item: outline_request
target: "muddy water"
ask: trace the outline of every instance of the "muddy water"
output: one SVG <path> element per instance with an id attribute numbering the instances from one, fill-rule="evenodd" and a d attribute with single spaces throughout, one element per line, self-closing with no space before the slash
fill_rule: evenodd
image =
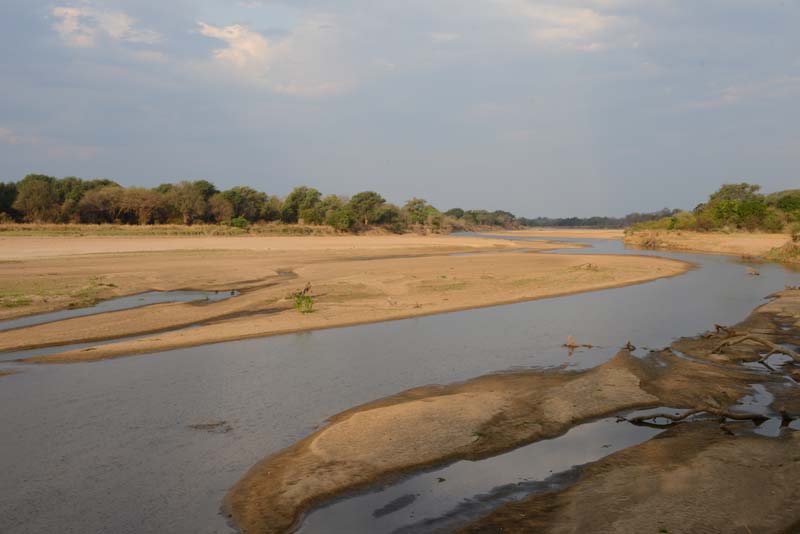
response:
<path id="1" fill-rule="evenodd" d="M 0 530 L 4 533 L 183 533 L 224 533 L 233 531 L 218 513 L 220 501 L 229 487 L 256 461 L 308 434 L 328 416 L 352 406 L 419 385 L 452 382 L 494 371 L 534 367 L 590 367 L 608 359 L 628 338 L 639 346 L 665 347 L 674 336 L 697 333 L 716 323 L 734 323 L 746 317 L 769 293 L 800 282 L 800 274 L 774 265 L 756 265 L 762 276 L 748 277 L 745 265 L 726 257 L 657 253 L 695 262 L 699 268 L 683 276 L 624 288 L 415 319 L 177 350 L 158 354 L 76 365 L 24 366 L 0 363 L 0 369 L 15 368 L 23 372 L 0 378 Z M 580 342 L 600 346 L 570 356 L 560 347 L 570 333 Z M 226 433 L 191 429 L 190 425 L 224 421 L 233 429 Z M 497 483 L 476 473 L 470 491 L 489 492 Z M 595 252 L 627 253 L 618 242 L 597 240 Z"/>

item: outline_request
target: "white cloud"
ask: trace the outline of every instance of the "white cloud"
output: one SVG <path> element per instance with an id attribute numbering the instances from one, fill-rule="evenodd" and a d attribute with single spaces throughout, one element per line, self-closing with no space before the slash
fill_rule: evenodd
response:
<path id="1" fill-rule="evenodd" d="M 153 30 L 138 28 L 135 20 L 124 12 L 98 9 L 90 6 L 74 7 L 60 6 L 52 9 L 51 13 L 56 18 L 53 27 L 66 45 L 74 47 L 94 47 L 100 38 L 106 38 L 120 42 L 143 44 L 155 44 L 161 40 L 161 36 Z"/>
<path id="2" fill-rule="evenodd" d="M 219 61 L 230 64 L 242 69 L 268 69 L 275 54 L 274 48 L 264 36 L 257 32 L 248 29 L 240 25 L 234 25 L 223 27 L 217 27 L 201 22 L 199 22 L 200 32 L 205 36 L 220 40 L 226 43 L 227 47 L 214 50 L 212 55 Z"/>
<path id="3" fill-rule="evenodd" d="M 632 21 L 628 18 L 606 11 L 622 4 L 622 0 L 611 1 L 557 2 L 535 0 L 493 0 L 504 9 L 505 13 L 523 21 L 527 28 L 530 37 L 536 42 L 540 44 L 589 52 L 603 50 L 620 42 L 622 36 L 627 34 Z"/>
<path id="4" fill-rule="evenodd" d="M 268 38 L 258 32 L 241 25 L 219 26 L 199 22 L 200 33 L 223 42 L 226 46 L 212 50 L 212 63 L 236 74 L 241 81 L 264 85 L 274 92 L 304 96 L 315 96 L 345 91 L 355 85 L 355 80 L 346 61 L 339 52 L 339 34 L 330 18 L 317 16 L 309 19 L 280 38 Z"/>

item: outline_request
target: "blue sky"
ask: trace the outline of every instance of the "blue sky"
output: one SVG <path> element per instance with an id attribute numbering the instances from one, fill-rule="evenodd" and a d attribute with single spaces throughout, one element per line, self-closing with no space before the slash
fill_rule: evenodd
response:
<path id="1" fill-rule="evenodd" d="M 166 181 L 205 178 L 224 188 L 242 183 L 282 196 L 301 183 L 344 195 L 372 188 L 398 204 L 413 196 L 424 197 L 439 207 L 506 209 L 523 216 L 618 214 L 669 207 L 692 207 L 723 182 L 747 180 L 761 183 L 767 191 L 800 186 L 800 2 L 789 0 L 408 0 L 400 2 L 375 0 L 135 0 L 4 0 L 0 5 L 0 83 L 0 181 L 17 180 L 29 172 L 111 178 L 124 184 L 153 186 Z"/>

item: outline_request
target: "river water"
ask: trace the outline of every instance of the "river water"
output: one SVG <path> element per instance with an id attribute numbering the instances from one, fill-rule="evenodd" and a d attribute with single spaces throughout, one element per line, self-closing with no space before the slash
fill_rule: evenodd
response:
<path id="1" fill-rule="evenodd" d="M 682 276 L 628 287 L 412 319 L 189 348 L 156 354 L 74 365 L 24 366 L 0 362 L 0 369 L 21 371 L 0 380 L 0 533 L 234 533 L 218 510 L 224 493 L 257 461 L 309 434 L 330 415 L 362 403 L 420 385 L 458 381 L 490 372 L 536 367 L 588 368 L 609 359 L 628 339 L 640 347 L 664 347 L 677 335 L 693 335 L 717 323 L 730 324 L 743 319 L 770 293 L 800 282 L 800 273 L 775 265 L 755 265 L 762 276 L 748 276 L 745 263 L 719 256 L 659 252 L 655 254 L 694 262 L 697 268 Z M 567 253 L 654 254 L 625 250 L 618 241 L 575 240 L 596 247 Z M 476 470 L 465 491 L 493 492 L 500 482 Z M 569 356 L 561 346 L 569 335 L 598 347 Z M 230 431 L 196 430 L 191 425 L 225 421 Z M 601 422 L 589 428 L 604 435 L 609 426 Z M 597 455 L 574 454 L 575 463 Z M 363 532 L 380 532 L 372 522 Z M 379 514 L 379 518 L 389 517 L 391 505 Z M 451 498 L 442 507 L 455 505 Z"/>

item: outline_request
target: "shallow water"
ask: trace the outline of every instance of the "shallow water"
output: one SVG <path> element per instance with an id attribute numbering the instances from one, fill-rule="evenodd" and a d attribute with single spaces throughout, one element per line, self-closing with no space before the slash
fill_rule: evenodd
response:
<path id="1" fill-rule="evenodd" d="M 629 339 L 639 347 L 664 347 L 677 335 L 692 335 L 720 323 L 738 323 L 770 293 L 800 282 L 800 274 L 775 265 L 756 265 L 762 276 L 748 277 L 745 264 L 719 256 L 659 252 L 654 254 L 695 262 L 700 267 L 684 275 L 634 286 L 529 302 L 398 321 L 182 349 L 151 355 L 74 365 L 23 366 L 0 363 L 0 368 L 21 369 L 19 374 L 0 378 L 0 528 L 3 533 L 71 533 L 222 533 L 234 531 L 218 513 L 222 496 L 255 462 L 307 435 L 330 415 L 359 404 L 420 385 L 458 381 L 494 371 L 535 367 L 589 368 L 608 359 Z M 618 241 L 575 240 L 596 245 L 594 252 L 649 254 L 653 252 L 624 250 Z M 225 420 L 233 429 L 225 434 L 192 430 L 188 425 Z M 597 349 L 578 351 L 570 358 L 561 346 L 571 333 L 578 342 L 598 345 Z M 484 491 L 490 491 L 496 482 L 487 480 Z"/>
<path id="2" fill-rule="evenodd" d="M 93 306 L 65 310 L 23 317 L 15 319 L 0 321 L 0 331 L 57 321 L 65 319 L 136 308 L 156 304 L 178 302 L 215 302 L 225 300 L 239 294 L 235 291 L 152 291 L 103 301 Z"/>

